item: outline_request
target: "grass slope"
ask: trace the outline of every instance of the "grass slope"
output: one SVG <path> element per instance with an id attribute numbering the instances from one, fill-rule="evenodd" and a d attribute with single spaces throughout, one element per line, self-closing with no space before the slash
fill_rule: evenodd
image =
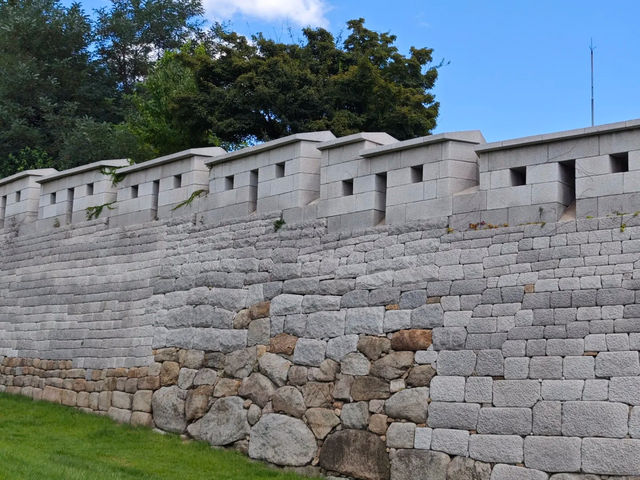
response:
<path id="1" fill-rule="evenodd" d="M 41 402 L 36 402 L 24 397 L 0 394 L 0 479 L 19 480 L 23 479 L 46 480 L 115 480 L 177 479 L 182 480 L 236 480 L 247 479 L 298 480 L 304 478 L 297 475 L 276 470 L 249 460 L 240 453 L 213 449 L 203 442 L 185 442 L 176 435 L 161 435 L 148 429 L 119 425 L 107 418 L 84 413 L 72 408 Z"/>

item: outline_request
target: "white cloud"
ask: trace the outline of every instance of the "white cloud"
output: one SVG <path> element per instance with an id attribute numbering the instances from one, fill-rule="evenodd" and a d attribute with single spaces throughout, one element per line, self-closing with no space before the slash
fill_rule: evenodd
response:
<path id="1" fill-rule="evenodd" d="M 288 20 L 302 26 L 310 26 L 327 27 L 329 22 L 324 14 L 329 8 L 324 0 L 204 0 L 203 4 L 209 17 L 228 20 L 234 15 L 239 14 L 249 16 L 268 21 Z"/>

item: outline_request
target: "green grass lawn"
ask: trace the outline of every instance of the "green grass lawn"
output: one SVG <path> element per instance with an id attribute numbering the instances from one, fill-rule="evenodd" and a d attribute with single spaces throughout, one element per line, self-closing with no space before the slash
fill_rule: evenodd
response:
<path id="1" fill-rule="evenodd" d="M 213 449 L 209 445 L 199 442 L 185 442 L 176 435 L 162 435 L 147 429 L 116 424 L 108 418 L 83 413 L 72 408 L 32 400 L 18 396 L 0 394 L 0 479 L 15 480 L 23 479 L 44 480 L 124 479 L 233 480 L 249 479 L 298 480 L 304 478 L 251 461 L 240 453 Z"/>

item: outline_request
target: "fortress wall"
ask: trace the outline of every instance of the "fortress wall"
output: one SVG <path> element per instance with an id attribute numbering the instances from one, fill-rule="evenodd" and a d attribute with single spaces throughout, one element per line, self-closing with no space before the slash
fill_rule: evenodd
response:
<path id="1" fill-rule="evenodd" d="M 232 446 L 271 463 L 368 479 L 410 479 L 419 468 L 453 480 L 476 471 L 477 478 L 544 478 L 555 472 L 580 472 L 601 475 L 639 475 L 640 442 L 637 424 L 640 384 L 640 317 L 637 311 L 637 267 L 640 256 L 640 217 L 631 214 L 564 222 L 451 232 L 443 222 L 380 227 L 353 234 L 327 232 L 324 221 L 284 226 L 275 232 L 276 216 L 223 224 L 203 224 L 190 217 L 115 229 L 102 220 L 61 228 L 46 235 L 21 234 L 6 228 L 0 240 L 0 352 L 4 357 L 0 371 L 2 389 L 110 415 L 115 419 L 188 434 L 216 445 Z"/>

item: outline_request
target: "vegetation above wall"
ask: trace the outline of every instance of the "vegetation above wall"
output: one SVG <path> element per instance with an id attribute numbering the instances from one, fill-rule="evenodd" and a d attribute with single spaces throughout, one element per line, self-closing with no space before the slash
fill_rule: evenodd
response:
<path id="1" fill-rule="evenodd" d="M 207 29 L 203 27 L 203 9 L 200 0 L 111 0 L 110 5 L 97 11 L 93 21 L 77 4 L 67 7 L 55 0 L 0 0 L 0 178 L 30 168 L 54 167 L 60 170 L 106 158 L 128 157 L 141 161 L 187 148 L 214 145 L 232 148 L 304 131 L 331 130 L 338 136 L 365 130 L 385 131 L 400 139 L 426 135 L 435 127 L 439 106 L 431 92 L 437 77 L 438 65 L 432 65 L 432 49 L 412 47 L 407 57 L 397 52 L 394 35 L 367 30 L 362 19 L 348 21 L 346 39 L 337 39 L 325 29 L 303 29 L 300 40 L 292 37 L 289 43 L 275 41 L 258 34 L 249 39 L 218 24 Z"/>

